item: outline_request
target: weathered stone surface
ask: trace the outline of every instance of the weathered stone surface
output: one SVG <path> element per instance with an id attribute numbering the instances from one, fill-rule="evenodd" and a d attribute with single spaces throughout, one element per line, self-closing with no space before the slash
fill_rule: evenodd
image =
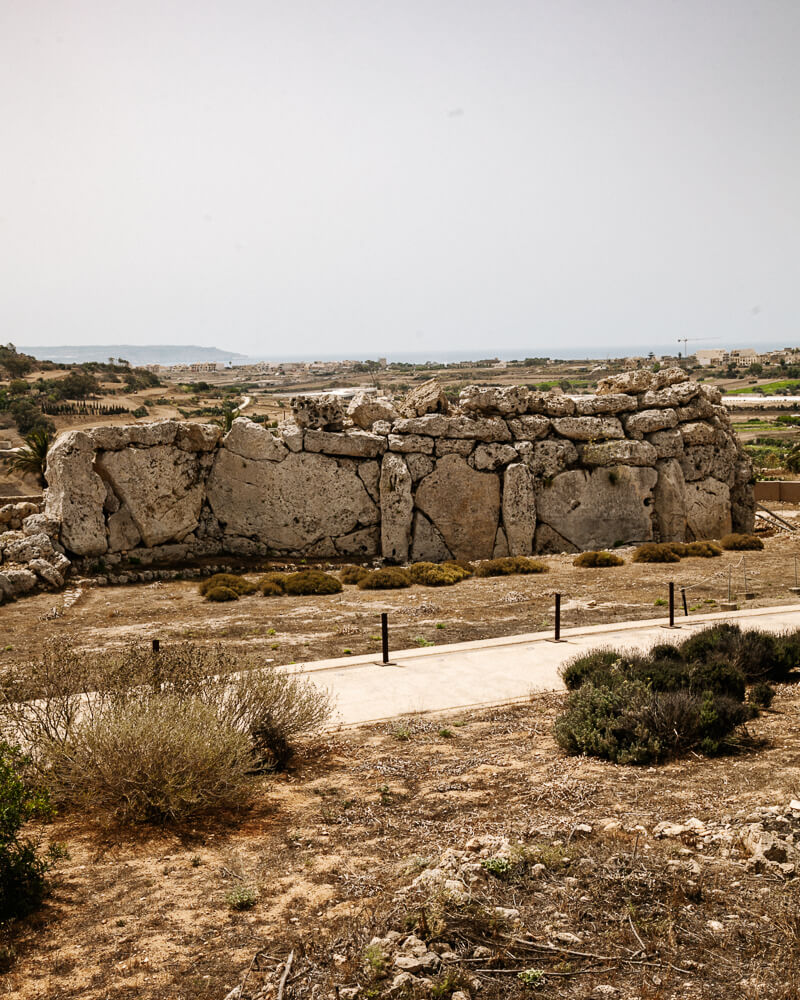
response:
<path id="1" fill-rule="evenodd" d="M 307 428 L 336 431 L 343 429 L 345 413 L 344 404 L 341 397 L 331 393 L 315 395 L 299 395 L 291 399 L 290 403 L 296 424 L 303 429 Z"/>
<path id="2" fill-rule="evenodd" d="M 662 459 L 679 457 L 683 451 L 683 438 L 678 428 L 665 429 L 667 430 L 653 432 L 647 436 L 647 440 L 652 444 L 655 449 L 658 458 Z"/>
<path id="3" fill-rule="evenodd" d="M 440 532 L 448 548 L 455 558 L 488 558 L 492 556 L 500 509 L 500 492 L 498 476 L 475 471 L 458 455 L 445 455 L 439 461 L 434 472 L 419 484 L 416 495 L 416 505 Z"/>
<path id="4" fill-rule="evenodd" d="M 445 438 L 466 439 L 487 443 L 492 442 L 507 442 L 511 440 L 511 433 L 505 421 L 496 417 L 481 417 L 473 419 L 466 416 L 452 416 L 447 422 Z"/>
<path id="5" fill-rule="evenodd" d="M 678 406 L 675 411 L 679 422 L 702 420 L 708 419 L 714 416 L 714 407 L 708 400 L 700 396 L 686 406 Z"/>
<path id="6" fill-rule="evenodd" d="M 12 600 L 34 589 L 37 584 L 37 578 L 34 572 L 28 569 L 4 568 L 0 575 L 0 592 L 5 600 Z"/>
<path id="7" fill-rule="evenodd" d="M 436 440 L 435 451 L 436 457 L 441 457 L 442 455 L 454 453 L 466 457 L 471 453 L 475 446 L 475 442 L 468 439 L 457 439 L 445 438 Z"/>
<path id="8" fill-rule="evenodd" d="M 679 367 L 671 367 L 669 368 L 663 368 L 653 374 L 653 389 L 659 389 L 669 387 L 687 382 L 687 374 L 685 370 Z"/>
<path id="9" fill-rule="evenodd" d="M 395 434 L 414 435 L 424 435 L 438 437 L 446 435 L 451 419 L 442 413 L 431 413 L 420 417 L 404 418 L 399 419 L 394 422 L 392 429 Z"/>
<path id="10" fill-rule="evenodd" d="M 396 408 L 390 400 L 384 397 L 378 397 L 364 393 L 358 393 L 350 402 L 347 409 L 347 414 L 355 425 L 365 430 L 371 430 L 374 424 L 379 421 L 394 421 L 398 415 Z"/>
<path id="11" fill-rule="evenodd" d="M 730 491 L 732 528 L 733 532 L 752 533 L 754 529 L 755 513 L 755 503 L 752 486 L 749 482 L 739 482 L 735 475 L 735 483 Z M 750 469 L 750 462 L 746 464 Z"/>
<path id="12" fill-rule="evenodd" d="M 685 541 L 687 522 L 685 496 L 685 483 L 680 463 L 674 459 L 668 459 L 657 463 L 658 478 L 654 491 L 654 524 L 656 541 Z"/>
<path id="13" fill-rule="evenodd" d="M 453 557 L 446 545 L 440 533 L 423 514 L 418 511 L 414 514 L 413 523 L 413 533 L 410 557 L 412 562 L 422 561 L 441 562 Z"/>
<path id="14" fill-rule="evenodd" d="M 706 478 L 710 473 L 715 458 L 715 448 L 711 445 L 699 445 L 686 448 L 679 459 L 687 482 Z"/>
<path id="15" fill-rule="evenodd" d="M 430 454 L 433 452 L 434 442 L 432 438 L 419 435 L 409 435 L 389 434 L 388 439 L 389 449 L 394 452 L 407 453 L 417 453 Z"/>
<path id="16" fill-rule="evenodd" d="M 412 478 L 405 460 L 399 454 L 387 453 L 383 458 L 380 477 L 381 517 L 381 550 L 384 558 L 394 562 L 406 562 L 408 558 L 414 503 L 412 495 Z"/>
<path id="17" fill-rule="evenodd" d="M 719 389 L 713 386 L 705 384 L 700 384 L 700 395 L 710 403 L 714 405 L 720 405 L 722 401 L 722 394 Z"/>
<path id="18" fill-rule="evenodd" d="M 502 516 L 508 550 L 511 555 L 529 555 L 532 551 L 536 522 L 536 503 L 533 477 L 528 467 L 522 463 L 513 463 L 506 468 L 503 479 Z"/>
<path id="19" fill-rule="evenodd" d="M 205 481 L 212 454 L 186 452 L 171 446 L 161 445 L 142 450 L 132 448 L 99 454 L 96 463 L 98 470 L 111 484 L 115 493 L 127 507 L 145 545 L 150 546 L 180 541 L 197 527 L 199 515 L 205 492 Z M 232 460 L 241 464 L 247 461 L 224 450 L 217 454 L 229 454 Z"/>
<path id="20" fill-rule="evenodd" d="M 715 448 L 710 470 L 710 475 L 731 487 L 735 484 L 736 476 L 736 466 L 740 456 L 735 440 L 728 438 L 721 445 Z"/>
<path id="21" fill-rule="evenodd" d="M 625 436 L 622 425 L 616 417 L 600 417 L 583 416 L 579 417 L 572 417 L 556 418 L 552 420 L 554 430 L 560 435 L 571 440 L 588 441 L 607 439 L 620 439 Z"/>
<path id="22" fill-rule="evenodd" d="M 30 561 L 28 565 L 28 570 L 34 572 L 45 584 L 56 589 L 61 589 L 64 585 L 64 579 L 61 573 L 49 562 L 42 558 L 38 558 Z"/>
<path id="23" fill-rule="evenodd" d="M 638 397 L 638 405 L 641 410 L 660 408 L 673 408 L 678 405 L 678 398 L 671 388 L 656 390 L 649 390 Z"/>
<path id="24" fill-rule="evenodd" d="M 612 470 L 598 469 L 591 472 L 575 470 L 558 475 L 550 486 L 537 491 L 537 520 L 546 524 L 578 549 L 605 548 L 619 544 L 648 541 L 653 537 L 651 517 L 652 493 L 658 477 L 655 469 L 619 467 Z"/>
<path id="25" fill-rule="evenodd" d="M 618 440 L 602 442 L 591 442 L 584 445 L 579 449 L 581 462 L 589 467 L 600 466 L 624 465 L 635 466 L 653 466 L 657 458 L 657 452 L 653 445 L 646 441 L 628 440 Z"/>
<path id="26" fill-rule="evenodd" d="M 593 395 L 579 398 L 575 401 L 577 415 L 591 415 L 614 414 L 633 411 L 637 410 L 637 397 L 621 393 L 611 393 L 600 396 Z"/>
<path id="27" fill-rule="evenodd" d="M 538 553 L 550 554 L 557 553 L 572 553 L 580 551 L 574 544 L 561 536 L 549 525 L 539 522 L 536 529 L 534 543 L 534 551 Z"/>
<path id="28" fill-rule="evenodd" d="M 59 522 L 43 513 L 33 513 L 24 518 L 22 522 L 22 530 L 25 535 L 34 535 L 43 533 L 52 538 L 57 538 L 59 533 L 60 527 Z"/>
<path id="29" fill-rule="evenodd" d="M 364 458 L 378 458 L 386 449 L 387 443 L 384 437 L 358 430 L 352 430 L 346 433 L 333 433 L 320 430 L 310 429 L 305 432 L 304 445 L 305 452 Z"/>
<path id="30" fill-rule="evenodd" d="M 260 540 L 269 548 L 284 551 L 302 551 L 328 537 L 338 537 L 379 522 L 380 515 L 358 474 L 358 464 L 355 460 L 308 453 L 291 454 L 281 462 L 259 462 L 238 458 L 223 448 L 218 454 L 208 480 L 207 494 L 211 508 L 226 534 L 250 537 Z"/>
<path id="31" fill-rule="evenodd" d="M 430 379 L 414 389 L 407 395 L 400 408 L 406 416 L 422 416 L 429 413 L 447 413 L 449 409 L 449 404 L 441 383 L 436 379 Z"/>
<path id="32" fill-rule="evenodd" d="M 3 542 L 2 548 L 5 562 L 25 564 L 35 559 L 51 557 L 54 552 L 52 540 L 47 534 L 42 532 L 28 536 L 22 534 L 13 533 L 2 536 Z"/>
<path id="33" fill-rule="evenodd" d="M 107 543 L 103 509 L 106 492 L 105 485 L 93 467 L 94 451 L 90 437 L 82 431 L 71 431 L 59 436 L 50 449 L 48 456 L 46 478 L 49 485 L 45 514 L 61 524 L 60 542 L 70 551 L 81 556 L 101 555 L 107 548 Z"/>
<path id="34" fill-rule="evenodd" d="M 109 550 L 113 552 L 127 551 L 138 545 L 141 540 L 141 535 L 127 507 L 123 506 L 115 513 L 110 516 L 107 521 L 109 545 Z"/>
<path id="35" fill-rule="evenodd" d="M 415 453 L 409 453 L 405 459 L 414 483 L 428 475 L 433 471 L 434 465 L 434 460 L 426 455 Z"/>
<path id="36" fill-rule="evenodd" d="M 698 540 L 721 537 L 732 531 L 732 520 L 729 487 L 709 477 L 703 480 L 685 483 L 685 496 L 687 527 L 687 538 Z"/>
<path id="37" fill-rule="evenodd" d="M 571 416 L 576 413 L 576 404 L 571 398 L 560 391 L 553 391 L 547 392 L 532 392 L 528 399 L 528 413 L 542 414 L 554 417 L 562 417 Z"/>
<path id="38" fill-rule="evenodd" d="M 372 427 L 372 433 L 378 434 L 385 437 L 392 431 L 393 423 L 389 421 L 381 420 L 375 422 Z"/>
<path id="39" fill-rule="evenodd" d="M 535 477 L 545 479 L 550 479 L 566 469 L 577 461 L 578 457 L 577 449 L 570 441 L 562 440 L 546 440 L 531 444 L 530 451 L 523 448 L 524 441 L 519 444 L 517 450 Z"/>
<path id="40" fill-rule="evenodd" d="M 497 530 L 492 556 L 494 559 L 509 557 L 509 547 L 506 535 L 502 526 L 499 526 Z"/>
<path id="41" fill-rule="evenodd" d="M 716 443 L 716 439 L 715 428 L 709 424 L 704 422 L 689 422 L 681 424 L 678 428 L 683 440 L 684 444 L 688 446 L 699 445 L 712 444 Z"/>
<path id="42" fill-rule="evenodd" d="M 333 544 L 338 554 L 353 556 L 370 557 L 380 555 L 381 549 L 381 534 L 379 525 L 374 525 L 333 539 Z"/>
<path id="43" fill-rule="evenodd" d="M 530 395 L 530 391 L 524 387 L 517 386 L 495 387 L 468 386 L 460 392 L 459 400 L 461 408 L 466 412 L 490 415 L 511 416 L 526 413 Z"/>
<path id="44" fill-rule="evenodd" d="M 508 426 L 513 438 L 517 440 L 526 440 L 531 441 L 544 438 L 551 429 L 551 421 L 547 416 L 536 414 L 528 414 L 508 421 Z"/>
<path id="45" fill-rule="evenodd" d="M 175 438 L 175 443 L 178 448 L 188 451 L 200 451 L 205 452 L 212 451 L 218 444 L 222 436 L 222 428 L 215 424 L 202 424 L 191 422 L 181 422 L 178 427 Z"/>
<path id="46" fill-rule="evenodd" d="M 285 421 L 279 426 L 280 438 L 289 450 L 296 453 L 302 451 L 304 434 L 303 430 L 298 424 L 293 421 Z"/>
<path id="47" fill-rule="evenodd" d="M 679 423 L 674 409 L 650 409 L 626 416 L 623 420 L 627 435 L 633 438 L 640 438 L 645 434 L 674 427 Z"/>
<path id="48" fill-rule="evenodd" d="M 494 471 L 503 466 L 518 459 L 517 451 L 510 445 L 497 443 L 478 445 L 469 460 L 469 464 L 474 468 L 480 471 Z"/>
<path id="49" fill-rule="evenodd" d="M 246 459 L 280 461 L 284 459 L 289 452 L 284 442 L 273 434 L 269 429 L 244 417 L 239 417 L 234 420 L 230 430 L 223 440 L 223 447 L 232 453 Z"/>
<path id="50" fill-rule="evenodd" d="M 379 503 L 379 490 L 380 464 L 376 461 L 365 461 L 358 464 L 358 474 L 365 486 L 370 497 L 374 502 Z"/>
<path id="51" fill-rule="evenodd" d="M 645 369 L 638 369 L 607 377 L 598 382 L 597 391 L 598 396 L 613 394 L 632 394 L 637 395 L 645 392 L 655 387 L 654 373 Z"/>

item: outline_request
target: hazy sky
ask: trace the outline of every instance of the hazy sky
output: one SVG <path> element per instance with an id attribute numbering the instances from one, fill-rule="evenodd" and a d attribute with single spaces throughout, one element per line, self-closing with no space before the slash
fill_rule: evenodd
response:
<path id="1" fill-rule="evenodd" d="M 797 343 L 800 246 L 800 2 L 794 0 L 437 0 L 0 0 L 0 342 L 27 344 L 106 343 L 194 343 L 259 354 L 313 353 L 371 356 L 398 350 L 519 348 L 526 353 L 556 353 L 565 345 L 673 343 L 680 336 L 749 343 Z"/>

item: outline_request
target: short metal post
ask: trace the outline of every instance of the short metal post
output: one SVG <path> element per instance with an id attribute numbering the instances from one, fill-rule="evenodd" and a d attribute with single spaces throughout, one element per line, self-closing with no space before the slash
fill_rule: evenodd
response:
<path id="1" fill-rule="evenodd" d="M 670 628 L 674 627 L 674 582 L 670 581 L 669 586 L 669 624 Z"/>
<path id="2" fill-rule="evenodd" d="M 794 569 L 795 583 L 794 587 L 789 587 L 791 593 L 800 594 L 800 584 L 798 581 L 798 559 L 796 554 L 794 557 Z"/>
<path id="3" fill-rule="evenodd" d="M 157 654 L 160 650 L 160 639 L 152 639 L 152 651 Z"/>
<path id="4" fill-rule="evenodd" d="M 389 649 L 388 626 L 388 613 L 381 613 L 381 620 L 382 644 L 382 662 L 385 666 L 389 664 Z"/>
<path id="5" fill-rule="evenodd" d="M 685 616 L 688 617 L 688 612 L 686 592 L 685 588 L 681 588 L 681 590 L 684 612 Z"/>
<path id="6" fill-rule="evenodd" d="M 554 637 L 556 642 L 560 641 L 561 621 L 560 623 L 561 615 L 561 593 L 555 593 L 555 633 Z"/>

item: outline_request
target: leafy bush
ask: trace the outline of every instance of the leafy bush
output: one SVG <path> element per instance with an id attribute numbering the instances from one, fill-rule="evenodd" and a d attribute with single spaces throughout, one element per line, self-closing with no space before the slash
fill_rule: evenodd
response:
<path id="1" fill-rule="evenodd" d="M 599 648 L 584 654 L 580 654 L 564 663 L 559 670 L 559 674 L 568 690 L 577 690 L 585 681 L 593 681 L 601 675 L 609 672 L 613 666 L 620 658 L 620 653 L 610 648 Z"/>
<path id="2" fill-rule="evenodd" d="M 285 577 L 284 588 L 287 595 L 321 595 L 338 593 L 342 591 L 342 584 L 336 577 L 319 570 L 305 570 L 295 573 L 289 574 Z"/>
<path id="3" fill-rule="evenodd" d="M 475 567 L 473 563 L 467 560 L 447 560 L 442 564 L 446 567 L 455 571 L 459 571 L 464 579 L 474 575 L 475 571 Z"/>
<path id="4" fill-rule="evenodd" d="M 428 562 L 418 562 L 410 565 L 409 572 L 413 583 L 428 586 L 448 586 L 453 585 L 463 579 L 463 575 L 459 568 L 451 569 L 439 564 Z"/>
<path id="5" fill-rule="evenodd" d="M 733 533 L 723 537 L 720 543 L 723 549 L 736 551 L 759 550 L 764 548 L 763 541 L 757 536 L 750 534 L 745 534 Z"/>
<path id="6" fill-rule="evenodd" d="M 271 596 L 279 594 L 285 594 L 286 574 L 277 572 L 271 572 L 264 575 L 258 580 L 256 585 L 260 593 L 265 596 Z"/>
<path id="7" fill-rule="evenodd" d="M 338 572 L 342 583 L 350 585 L 355 585 L 369 573 L 369 570 L 365 567 L 357 565 L 346 565 Z"/>
<path id="8" fill-rule="evenodd" d="M 766 709 L 770 707 L 774 699 L 776 693 L 774 688 L 769 683 L 761 682 L 752 687 L 749 693 L 748 700 L 757 707 Z"/>
<path id="9" fill-rule="evenodd" d="M 684 555 L 688 557 L 694 557 L 709 558 L 721 556 L 722 550 L 720 546 L 710 541 L 695 541 L 685 545 Z"/>
<path id="10" fill-rule="evenodd" d="M 239 596 L 236 591 L 229 587 L 220 585 L 207 590 L 205 594 L 205 600 L 213 602 L 225 602 L 238 600 Z"/>
<path id="11" fill-rule="evenodd" d="M 11 918 L 25 915 L 39 904 L 45 889 L 45 876 L 50 863 L 39 854 L 37 842 L 19 835 L 24 824 L 36 817 L 45 818 L 49 813 L 48 799 L 42 791 L 34 787 L 24 776 L 26 761 L 20 752 L 6 743 L 0 743 L 0 923 Z"/>
<path id="12" fill-rule="evenodd" d="M 125 821 L 182 820 L 197 813 L 215 809 L 236 810 L 247 802 L 254 771 L 285 764 L 298 734 L 316 732 L 332 712 L 331 698 L 303 677 L 262 666 L 258 660 L 222 647 L 202 647 L 184 643 L 165 646 L 158 654 L 143 646 L 98 654 L 78 652 L 51 644 L 0 685 L 0 730 L 14 730 L 30 752 L 30 767 L 56 803 L 79 804 Z"/>
<path id="13" fill-rule="evenodd" d="M 680 644 L 679 649 L 684 659 L 688 661 L 705 662 L 713 655 L 717 655 L 728 658 L 734 655 L 738 647 L 741 632 L 736 624 L 722 623 L 701 630 Z"/>
<path id="14" fill-rule="evenodd" d="M 245 578 L 234 574 L 224 573 L 220 573 L 212 576 L 201 582 L 199 586 L 199 592 L 202 596 L 206 596 L 208 591 L 220 587 L 225 587 L 233 591 L 239 596 L 244 596 L 256 592 L 257 586 Z"/>
<path id="15" fill-rule="evenodd" d="M 633 562 L 642 563 L 675 563 L 680 561 L 680 555 L 676 553 L 670 543 L 645 543 L 637 548 L 634 553 L 632 558 Z"/>
<path id="16" fill-rule="evenodd" d="M 513 556 L 482 561 L 475 569 L 475 575 L 479 577 L 488 577 L 521 574 L 532 574 L 548 572 L 549 567 L 542 563 L 529 557 L 521 556 Z"/>
<path id="17" fill-rule="evenodd" d="M 620 566 L 624 564 L 624 559 L 614 554 L 607 551 L 599 550 L 601 551 L 589 551 L 583 552 L 573 560 L 573 565 L 578 567 L 591 568 L 600 568 Z"/>
<path id="18" fill-rule="evenodd" d="M 411 577 L 407 570 L 397 567 L 385 567 L 370 572 L 358 582 L 358 589 L 375 590 L 399 589 L 411 586 Z"/>

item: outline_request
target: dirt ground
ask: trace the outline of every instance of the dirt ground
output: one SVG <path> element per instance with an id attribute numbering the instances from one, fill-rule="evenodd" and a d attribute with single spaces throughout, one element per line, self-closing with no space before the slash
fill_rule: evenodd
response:
<path id="1" fill-rule="evenodd" d="M 484 915 L 497 904 L 519 910 L 515 941 L 542 942 L 533 960 L 538 997 L 800 998 L 799 883 L 752 873 L 736 850 L 652 838 L 655 823 L 696 818 L 707 824 L 741 819 L 758 806 L 787 803 L 800 795 L 800 695 L 784 686 L 770 711 L 750 725 L 754 745 L 734 756 L 710 760 L 694 756 L 657 768 L 635 768 L 564 756 L 554 744 L 550 729 L 562 695 L 536 695 L 524 706 L 436 719 L 418 717 L 348 732 L 304 748 L 286 773 L 265 779 L 250 808 L 222 823 L 198 823 L 180 831 L 105 828 L 82 817 L 63 816 L 46 829 L 46 840 L 64 844 L 70 855 L 56 864 L 52 894 L 38 914 L 10 930 L 1 943 L 17 957 L 0 981 L 0 993 L 16 1000 L 220 1000 L 244 981 L 244 998 L 275 997 L 282 961 L 295 952 L 284 997 L 338 998 L 340 988 L 360 987 L 363 998 L 388 996 L 392 978 L 364 952 L 374 934 L 415 931 L 430 941 L 447 941 L 461 959 L 420 995 L 447 997 L 457 988 L 485 998 L 532 995 L 516 975 L 527 954 Z M 407 888 L 421 869 L 476 834 L 499 834 L 521 844 L 545 865 L 540 874 L 519 884 L 486 877 L 469 907 L 448 907 Z M 236 912 L 226 898 L 243 885 L 258 895 L 253 909 Z"/>
<path id="2" fill-rule="evenodd" d="M 64 594 L 40 594 L 3 607 L 0 616 L 0 667 L 18 663 L 49 639 L 81 648 L 107 647 L 133 641 L 177 641 L 222 642 L 264 654 L 264 660 L 278 665 L 373 652 L 380 650 L 380 613 L 388 612 L 392 649 L 479 639 L 550 629 L 553 621 L 554 593 L 562 593 L 562 628 L 665 616 L 669 581 L 676 582 L 677 614 L 683 614 L 680 589 L 685 587 L 689 614 L 715 611 L 728 594 L 729 575 L 734 596 L 746 588 L 756 596 L 739 602 L 741 607 L 791 604 L 799 598 L 788 589 L 795 584 L 795 557 L 800 556 L 800 537 L 783 534 L 766 538 L 763 552 L 727 552 L 714 559 L 690 558 L 673 565 L 630 563 L 631 549 L 619 549 L 627 564 L 611 569 L 583 569 L 572 566 L 573 556 L 543 556 L 547 574 L 464 580 L 456 586 L 373 592 L 346 586 L 340 595 L 308 597 L 246 597 L 228 604 L 209 604 L 199 595 L 197 581 L 176 581 L 98 588 L 91 579 L 73 580 Z M 794 513 L 783 506 L 783 515 Z"/>

